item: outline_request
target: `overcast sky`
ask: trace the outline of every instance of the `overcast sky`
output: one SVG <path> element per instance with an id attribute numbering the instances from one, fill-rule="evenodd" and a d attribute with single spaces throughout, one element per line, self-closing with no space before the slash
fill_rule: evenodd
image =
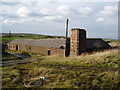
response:
<path id="1" fill-rule="evenodd" d="M 111 2 L 108 0 L 110 2 L 81 2 L 73 0 L 68 2 L 61 2 L 57 0 L 48 0 L 45 2 L 42 1 L 42 0 L 35 2 L 34 2 L 31 0 L 24 0 L 17 2 L 14 1 L 16 0 L 9 0 L 9 2 L 6 0 L 5 0 L 0 3 L 1 4 L 0 11 L 1 18 L 0 19 L 0 28 L 1 32 L 6 32 L 8 33 L 10 29 L 12 33 L 32 33 L 50 35 L 61 36 L 65 36 L 65 27 L 67 17 L 69 20 L 69 35 L 72 28 L 82 28 L 86 30 L 87 32 L 87 37 L 106 38 L 117 39 L 118 37 L 118 2 Z"/>

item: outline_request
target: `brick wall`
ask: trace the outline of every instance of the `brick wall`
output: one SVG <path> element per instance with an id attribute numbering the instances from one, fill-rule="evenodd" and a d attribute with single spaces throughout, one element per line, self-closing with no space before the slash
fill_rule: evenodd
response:
<path id="1" fill-rule="evenodd" d="M 70 46 L 70 56 L 77 56 L 81 54 L 82 52 L 86 51 L 86 31 L 82 29 L 72 29 L 71 32 Z"/>
<path id="2" fill-rule="evenodd" d="M 78 54 L 79 48 L 79 39 L 78 34 L 79 36 L 79 32 L 76 28 L 76 30 L 71 30 L 71 34 L 70 45 L 70 54 L 73 55 L 78 55 L 79 53 Z"/>
<path id="3" fill-rule="evenodd" d="M 48 55 L 48 49 L 50 49 L 50 55 L 53 55 L 58 54 L 63 55 L 64 53 L 64 49 L 48 48 L 47 47 L 33 46 L 25 45 L 15 44 L 9 44 L 8 49 L 11 50 L 16 50 L 16 46 L 17 46 L 19 51 L 22 51 L 34 53 L 38 53 L 46 55 Z"/>

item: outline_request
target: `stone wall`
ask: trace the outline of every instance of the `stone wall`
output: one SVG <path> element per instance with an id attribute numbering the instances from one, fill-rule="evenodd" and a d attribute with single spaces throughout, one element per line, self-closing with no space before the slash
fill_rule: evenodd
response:
<path id="1" fill-rule="evenodd" d="M 54 55 L 59 54 L 60 55 L 64 55 L 64 49 L 51 48 L 36 46 L 23 45 L 17 44 L 9 44 L 8 49 L 11 50 L 16 50 L 28 52 L 33 53 L 38 53 L 46 55 L 48 55 L 48 48 L 50 51 L 50 55 Z"/>

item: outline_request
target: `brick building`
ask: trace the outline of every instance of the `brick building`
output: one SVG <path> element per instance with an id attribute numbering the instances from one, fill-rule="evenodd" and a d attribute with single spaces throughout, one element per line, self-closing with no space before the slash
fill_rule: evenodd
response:
<path id="1" fill-rule="evenodd" d="M 59 54 L 64 54 L 63 48 L 64 50 L 65 40 L 63 39 L 38 39 L 40 40 L 32 39 L 16 39 L 12 41 L 11 41 L 8 46 L 8 49 L 13 50 L 26 51 L 24 52 L 38 53 L 47 55 L 50 54 L 48 55 Z"/>
<path id="2" fill-rule="evenodd" d="M 38 39 L 40 40 L 32 39 L 16 39 L 12 41 L 8 44 L 8 49 L 11 50 L 16 50 L 28 52 L 34 53 L 38 53 L 46 55 L 53 55 L 57 54 L 64 55 L 64 52 L 66 40 L 64 39 Z M 101 49 L 110 48 L 110 45 L 106 43 L 106 42 L 101 39 L 86 39 L 86 31 L 84 29 L 80 29 L 76 28 L 71 30 L 71 35 L 70 40 L 69 38 L 67 42 L 69 43 L 68 47 L 69 47 L 68 53 L 69 52 L 71 56 L 73 55 L 77 56 L 84 52 L 89 51 L 95 49 Z"/>

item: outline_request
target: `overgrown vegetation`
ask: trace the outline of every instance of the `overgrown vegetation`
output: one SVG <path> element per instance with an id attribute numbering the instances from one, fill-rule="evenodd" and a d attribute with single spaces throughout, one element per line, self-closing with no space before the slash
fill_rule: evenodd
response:
<path id="1" fill-rule="evenodd" d="M 49 88 L 88 88 L 86 89 L 95 88 L 119 88 L 120 80 L 118 76 L 119 76 L 119 65 L 120 61 L 118 58 L 118 49 L 113 49 L 115 50 L 109 50 L 101 52 L 98 52 L 91 55 L 82 56 L 70 58 L 71 57 L 65 58 L 64 57 L 57 55 L 59 56 L 43 56 L 35 55 L 32 57 L 38 58 L 38 61 L 26 64 L 21 64 L 10 66 L 3 67 L 3 78 L 2 76 L 3 82 L 3 88 L 8 88 L 12 87 L 19 88 L 26 87 L 24 86 L 28 85 L 32 87 Z M 46 79 L 42 86 L 39 82 L 41 76 L 46 78 Z"/>
<path id="2" fill-rule="evenodd" d="M 7 55 L 5 56 L 4 56 L 1 58 L 0 58 L 2 61 L 11 60 L 21 59 L 12 55 Z"/>

